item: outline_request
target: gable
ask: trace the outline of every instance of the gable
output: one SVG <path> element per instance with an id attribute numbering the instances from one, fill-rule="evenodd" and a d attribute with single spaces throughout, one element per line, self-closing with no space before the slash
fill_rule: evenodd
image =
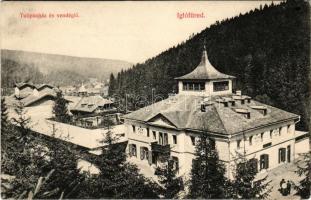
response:
<path id="1" fill-rule="evenodd" d="M 149 123 L 153 125 L 163 126 L 165 127 L 176 128 L 176 125 L 166 118 L 163 114 L 160 113 L 156 115 L 147 121 Z"/>

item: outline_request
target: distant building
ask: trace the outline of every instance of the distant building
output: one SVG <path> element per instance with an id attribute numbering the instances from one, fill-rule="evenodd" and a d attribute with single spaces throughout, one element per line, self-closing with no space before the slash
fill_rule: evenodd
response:
<path id="1" fill-rule="evenodd" d="M 226 165 L 228 177 L 232 177 L 232 166 L 237 156 L 237 152 L 243 153 L 245 151 L 248 158 L 252 160 L 258 171 L 269 170 L 287 162 L 293 162 L 295 150 L 295 138 L 301 136 L 301 132 L 295 131 L 295 124 L 300 121 L 300 116 L 285 111 L 256 101 L 238 91 L 233 94 L 232 89 L 232 81 L 235 77 L 221 73 L 210 64 L 206 51 L 204 49 L 200 64 L 190 73 L 178 78 L 179 93 L 166 99 L 123 116 L 128 140 L 127 152 L 134 160 L 148 164 L 155 167 L 161 162 L 159 158 L 165 152 L 169 152 L 180 175 L 186 175 L 190 172 L 195 151 L 195 145 L 200 134 L 207 134 L 219 153 L 219 158 Z"/>
<path id="2" fill-rule="evenodd" d="M 82 83 L 81 86 L 75 86 L 77 87 L 71 86 L 64 86 L 60 88 L 64 93 L 65 95 L 70 96 L 94 96 L 99 95 L 105 97 L 109 96 L 108 95 L 108 86 L 104 85 L 103 83 L 97 82 L 94 82 L 90 83 L 85 83 L 87 84 Z"/>
<path id="3" fill-rule="evenodd" d="M 98 95 L 94 96 L 86 96 L 81 98 L 78 102 L 70 111 L 73 115 L 77 124 L 78 125 L 86 127 L 100 126 L 104 119 L 104 117 L 108 116 L 114 120 L 115 121 L 116 121 L 118 116 L 116 115 L 117 111 L 117 110 L 112 101 L 108 99 L 106 99 Z"/>
<path id="4" fill-rule="evenodd" d="M 28 83 L 18 83 L 16 84 L 15 85 L 15 93 L 11 96 L 8 99 L 11 104 L 12 104 L 16 103 L 19 99 L 26 107 L 29 106 L 50 104 L 55 101 L 54 100 L 56 96 L 56 92 L 58 89 L 48 84 L 42 84 L 36 85 Z"/>

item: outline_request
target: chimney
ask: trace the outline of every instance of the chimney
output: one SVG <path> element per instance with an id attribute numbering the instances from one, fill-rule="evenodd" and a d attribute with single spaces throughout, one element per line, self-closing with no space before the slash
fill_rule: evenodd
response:
<path id="1" fill-rule="evenodd" d="M 237 90 L 236 93 L 236 95 L 241 96 L 242 94 L 241 90 Z"/>

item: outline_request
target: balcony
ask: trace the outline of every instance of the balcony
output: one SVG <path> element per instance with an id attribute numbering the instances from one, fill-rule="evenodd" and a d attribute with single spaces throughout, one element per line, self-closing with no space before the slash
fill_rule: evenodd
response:
<path id="1" fill-rule="evenodd" d="M 162 153 L 169 153 L 170 151 L 170 146 L 169 144 L 165 145 L 161 145 L 156 142 L 152 142 L 151 145 L 151 149 L 153 152 Z"/>

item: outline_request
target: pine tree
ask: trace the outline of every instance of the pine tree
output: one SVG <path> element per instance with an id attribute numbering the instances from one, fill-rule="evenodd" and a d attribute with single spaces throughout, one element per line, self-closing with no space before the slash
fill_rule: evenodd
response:
<path id="1" fill-rule="evenodd" d="M 71 118 L 69 114 L 68 115 L 67 101 L 65 100 L 61 91 L 57 91 L 56 94 L 55 102 L 53 107 L 53 111 L 52 111 L 55 117 L 55 120 L 60 122 L 67 123 L 71 121 Z"/>
<path id="2" fill-rule="evenodd" d="M 231 186 L 230 197 L 236 199 L 266 199 L 269 195 L 271 189 L 268 184 L 272 181 L 268 182 L 267 181 L 267 176 L 261 179 L 257 179 L 255 180 L 257 173 L 257 163 L 258 162 L 253 159 L 246 159 L 245 155 L 239 154 L 239 158 L 237 160 L 235 164 L 236 168 L 236 172 L 235 172 L 233 181 L 231 181 Z"/>
<path id="3" fill-rule="evenodd" d="M 25 109 L 23 102 L 21 100 L 17 100 L 19 101 L 14 105 L 14 110 L 17 115 L 17 117 L 13 117 L 12 119 L 13 123 L 17 129 L 18 139 L 23 142 L 24 145 L 31 140 L 30 134 L 31 132 L 30 127 L 31 119 L 28 115 L 27 117 L 27 112 Z"/>
<path id="4" fill-rule="evenodd" d="M 190 182 L 189 193 L 189 198 L 205 198 L 210 199 L 221 198 L 225 198 L 226 196 L 225 192 L 225 188 L 227 184 L 227 180 L 225 176 L 225 167 L 223 163 L 219 160 L 218 153 L 215 147 L 213 140 L 209 139 L 204 133 L 200 135 L 200 138 L 196 145 L 195 158 L 193 161 L 192 166 Z"/>
<path id="5" fill-rule="evenodd" d="M 174 167 L 174 162 L 170 157 L 169 155 L 164 155 L 160 158 L 162 158 L 162 165 L 160 166 L 156 169 L 160 184 L 162 185 L 163 189 L 161 193 L 165 199 L 169 199 L 178 198 L 178 196 L 177 195 L 182 188 L 182 182 L 181 178 L 176 177 L 176 170 Z"/>
<path id="6" fill-rule="evenodd" d="M 102 147 L 102 154 L 93 161 L 100 170 L 100 174 L 96 177 L 96 181 L 91 181 L 92 185 L 88 186 L 96 189 L 88 189 L 88 191 L 92 191 L 92 194 L 88 194 L 93 198 L 157 198 L 156 190 L 157 190 L 156 184 L 146 178 L 138 173 L 137 167 L 133 165 L 126 162 L 125 147 L 121 144 L 117 144 L 117 138 L 115 138 L 109 129 L 103 141 L 104 147 Z"/>
<path id="7" fill-rule="evenodd" d="M 298 167 L 298 170 L 294 171 L 301 177 L 305 177 L 301 180 L 300 179 L 299 185 L 296 185 L 295 188 L 302 199 L 308 199 L 310 198 L 311 184 L 311 151 L 310 151 L 307 153 L 302 154 L 303 160 L 303 164 L 300 164 L 296 167 Z"/>
<path id="8" fill-rule="evenodd" d="M 5 99 L 3 98 L 1 98 L 1 132 L 3 133 L 7 130 L 8 126 L 8 112 L 7 107 L 5 101 Z"/>
<path id="9" fill-rule="evenodd" d="M 111 73 L 109 82 L 108 95 L 111 96 L 115 94 L 117 87 L 116 79 L 115 78 L 113 74 L 114 73 Z"/>

